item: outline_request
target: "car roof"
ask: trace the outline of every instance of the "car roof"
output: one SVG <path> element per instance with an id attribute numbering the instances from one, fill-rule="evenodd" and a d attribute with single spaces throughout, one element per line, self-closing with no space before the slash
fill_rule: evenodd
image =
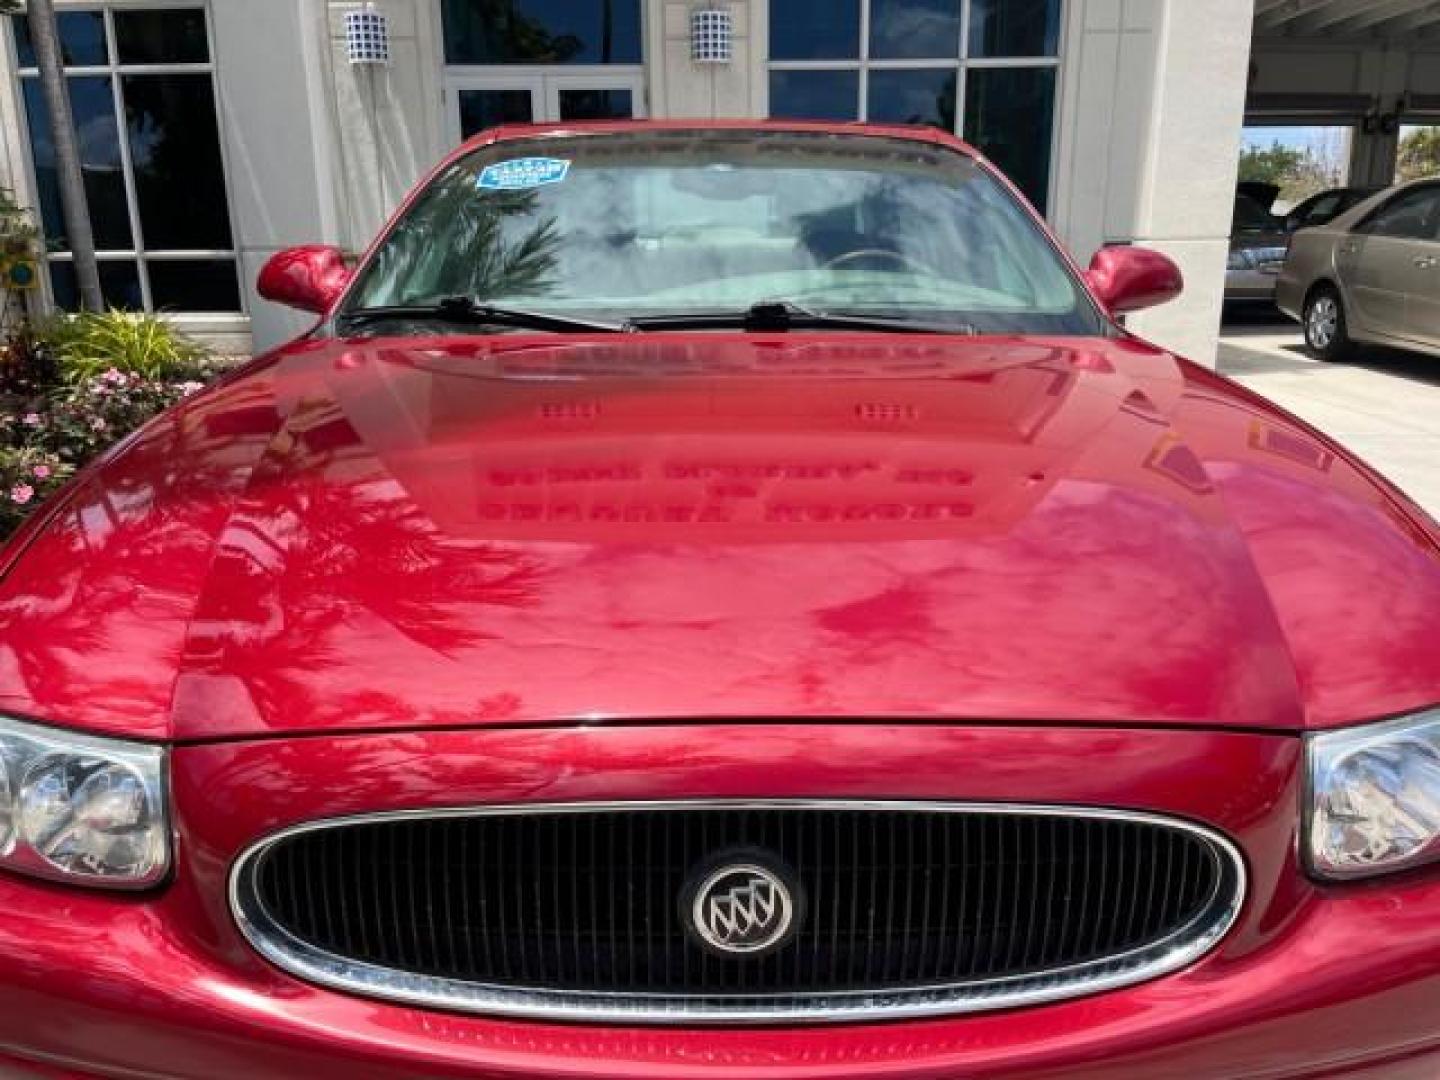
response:
<path id="1" fill-rule="evenodd" d="M 1440 177 L 1429 177 L 1387 187 L 1374 189 L 1363 199 L 1333 219 L 1324 228 L 1333 228 L 1344 230 L 1357 223 L 1376 208 L 1409 191 L 1422 188 L 1440 186 Z"/>
<path id="2" fill-rule="evenodd" d="M 731 119 L 710 120 L 675 119 L 671 120 L 619 120 L 502 125 L 484 130 L 473 136 L 450 156 L 453 160 L 480 148 L 498 143 L 542 138 L 586 135 L 627 134 L 650 131 L 656 132 L 719 131 L 828 134 L 897 139 L 943 146 L 977 158 L 984 156 L 970 144 L 949 132 L 933 126 L 823 121 Z"/>
<path id="3" fill-rule="evenodd" d="M 1365 185 L 1354 185 L 1330 189 L 1316 193 L 1305 201 L 1314 202 L 1329 196 L 1338 195 L 1342 197 L 1361 199 L 1366 199 L 1387 189 L 1381 186 Z"/>
<path id="4" fill-rule="evenodd" d="M 1381 187 L 1371 186 L 1348 185 L 1325 189 L 1314 193 L 1293 205 L 1284 217 L 1291 217 L 1329 198 L 1338 197 L 1344 207 L 1340 214 L 1333 215 L 1329 220 L 1333 221 L 1361 202 L 1387 189 Z"/>

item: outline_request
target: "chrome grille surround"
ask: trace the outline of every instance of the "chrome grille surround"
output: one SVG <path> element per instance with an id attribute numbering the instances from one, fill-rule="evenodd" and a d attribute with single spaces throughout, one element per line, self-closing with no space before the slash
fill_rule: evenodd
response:
<path id="1" fill-rule="evenodd" d="M 1246 864 L 1236 844 L 1214 830 L 1183 819 L 1147 812 L 1055 805 L 840 799 L 806 800 L 741 800 L 703 799 L 598 803 L 516 804 L 378 813 L 319 820 L 281 830 L 248 847 L 235 862 L 230 876 L 229 905 L 242 934 L 261 955 L 288 974 L 330 989 L 421 1008 L 486 1015 L 589 1023 L 683 1025 L 821 1024 L 948 1016 L 1052 1003 L 1135 985 L 1181 970 L 1214 949 L 1238 920 L 1247 891 Z M 546 814 L 553 815 L 699 809 L 771 811 L 808 810 L 1035 816 L 1134 823 L 1184 833 L 1203 842 L 1216 865 L 1215 888 L 1200 913 L 1165 936 L 1125 953 L 1027 975 L 890 989 L 796 994 L 707 994 L 703 996 L 517 988 L 412 973 L 340 956 L 301 940 L 272 918 L 260 898 L 256 877 L 266 854 L 287 840 L 319 831 L 398 821 Z"/>

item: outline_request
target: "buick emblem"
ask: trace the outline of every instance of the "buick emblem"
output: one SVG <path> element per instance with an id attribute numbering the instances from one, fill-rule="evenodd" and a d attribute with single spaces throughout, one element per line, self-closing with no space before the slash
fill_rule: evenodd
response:
<path id="1" fill-rule="evenodd" d="M 799 896 L 780 871 L 757 860 L 725 860 L 700 879 L 694 888 L 688 910 L 690 928 L 703 944 L 716 953 L 727 956 L 756 956 L 773 951 L 786 942 L 797 923 Z"/>

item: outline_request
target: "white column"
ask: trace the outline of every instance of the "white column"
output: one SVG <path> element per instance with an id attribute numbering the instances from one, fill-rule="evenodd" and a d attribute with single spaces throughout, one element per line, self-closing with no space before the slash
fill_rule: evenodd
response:
<path id="1" fill-rule="evenodd" d="M 1178 262 L 1187 279 L 1186 295 L 1176 303 L 1137 315 L 1130 324 L 1136 332 L 1207 366 L 1215 363 L 1244 114 L 1254 0 L 1210 0 L 1202 5 L 1189 0 L 1167 0 L 1161 27 L 1154 111 L 1143 169 L 1135 242 L 1164 251 Z"/>
<path id="2" fill-rule="evenodd" d="M 342 238 L 334 180 L 338 169 L 317 55 L 324 42 L 324 7 L 316 0 L 216 0 L 211 5 L 216 51 L 217 96 L 243 287 L 247 290 L 256 350 L 267 348 L 297 333 L 314 320 L 261 300 L 253 289 L 261 266 L 277 249 L 308 242 L 340 243 Z"/>
<path id="3" fill-rule="evenodd" d="M 314 321 L 259 299 L 253 285 L 265 260 L 278 249 L 302 243 L 329 243 L 356 253 L 365 249 L 410 187 L 443 155 L 439 7 L 435 0 L 381 0 L 377 6 L 389 17 L 392 63 L 383 67 L 350 66 L 345 49 L 343 15 L 360 4 L 349 0 L 213 0 L 219 97 L 241 255 L 241 271 L 249 291 L 256 350 L 276 345 Z"/>
<path id="4" fill-rule="evenodd" d="M 1066 43 L 1056 224 L 1082 263 L 1104 243 L 1133 243 L 1161 250 L 1176 260 L 1186 275 L 1186 294 L 1175 303 L 1133 316 L 1129 324 L 1139 334 L 1199 362 L 1212 365 L 1215 360 L 1248 72 L 1254 0 L 1072 0 Z"/>

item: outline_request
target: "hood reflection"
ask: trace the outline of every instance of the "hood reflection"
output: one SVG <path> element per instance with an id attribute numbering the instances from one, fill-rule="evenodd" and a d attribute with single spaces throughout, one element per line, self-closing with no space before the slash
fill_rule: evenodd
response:
<path id="1" fill-rule="evenodd" d="M 175 722 L 189 732 L 521 722 L 573 717 L 762 715 L 1203 716 L 1282 706 L 1294 685 L 1246 670 L 1284 654 L 1244 554 L 1199 464 L 1164 418 L 1183 385 L 1176 376 L 1146 381 L 1145 410 L 1118 394 L 1111 358 L 1042 345 L 853 347 L 808 356 L 811 346 L 753 347 L 736 340 L 529 347 L 474 353 L 473 346 L 345 348 L 321 366 L 303 354 L 281 364 L 277 383 L 299 391 L 224 532 L 192 626 Z M 1160 686 L 1179 665 L 1208 673 L 1178 699 Z M 1126 614 L 1097 633 L 1093 621 L 1118 602 Z M 1191 610 L 1183 626 L 1157 597 L 1178 599 Z M 1160 545 L 1190 556 L 1179 570 Z"/>
<path id="2" fill-rule="evenodd" d="M 675 344 L 638 348 L 535 349 L 481 359 L 439 350 L 421 354 L 388 350 L 350 356 L 346 371 L 369 364 L 374 374 L 357 393 L 335 380 L 336 397 L 361 438 L 424 514 L 448 535 L 519 539 L 657 543 L 869 541 L 1004 531 L 1046 496 L 1063 470 L 1053 466 L 1116 419 L 1116 403 L 1109 393 L 1077 393 L 1085 372 L 1060 348 L 1021 347 L 963 357 L 944 347 L 830 349 L 818 362 L 807 361 L 808 348 L 741 351 Z"/>
<path id="3" fill-rule="evenodd" d="M 1429 542 L 1366 477 L 1303 429 L 1224 384 L 1135 342 L 697 335 L 629 341 L 515 338 L 303 343 L 187 405 L 82 486 L 0 587 L 0 695 L 14 712 L 117 733 L 210 738 L 277 732 L 699 717 L 935 717 L 1284 727 L 1363 693 L 1398 708 L 1440 697 L 1440 672 L 1402 647 L 1440 632 L 1440 587 Z M 1335 591 L 1336 561 L 1364 558 L 1383 589 Z M 1349 644 L 1340 657 L 1313 598 L 1346 608 Z M 1357 647 L 1356 634 L 1390 647 Z"/>

